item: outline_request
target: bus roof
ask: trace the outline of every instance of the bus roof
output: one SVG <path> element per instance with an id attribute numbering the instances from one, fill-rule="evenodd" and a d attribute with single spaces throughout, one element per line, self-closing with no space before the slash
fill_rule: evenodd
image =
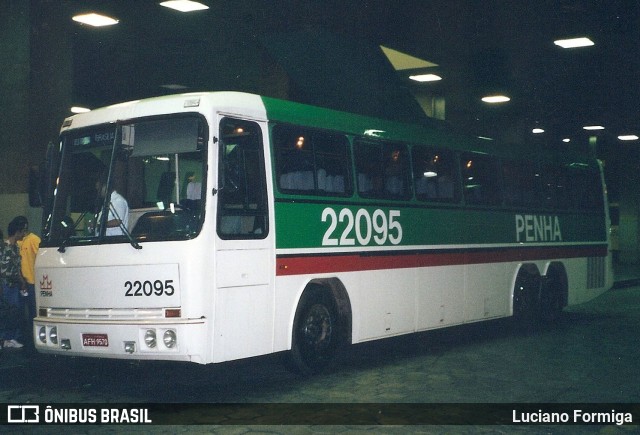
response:
<path id="1" fill-rule="evenodd" d="M 376 139 L 447 148 L 452 150 L 477 152 L 496 155 L 503 158 L 528 159 L 532 158 L 555 161 L 586 163 L 593 163 L 594 159 L 579 153 L 570 153 L 565 150 L 554 152 L 529 146 L 523 147 L 480 138 L 458 132 L 447 122 L 426 117 L 411 124 L 377 118 L 242 92 L 230 91 L 219 91 L 176 94 L 131 101 L 112 105 L 69 117 L 64 122 L 61 131 L 105 123 L 124 121 L 135 118 L 180 113 L 207 112 L 207 108 L 213 108 L 215 112 L 278 122 L 288 123 L 342 132 L 346 134 Z"/>

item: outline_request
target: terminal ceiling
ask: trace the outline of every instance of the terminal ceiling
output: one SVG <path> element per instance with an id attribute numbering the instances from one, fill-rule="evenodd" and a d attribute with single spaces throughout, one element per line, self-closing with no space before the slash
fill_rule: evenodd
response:
<path id="1" fill-rule="evenodd" d="M 412 96 L 435 97 L 445 102 L 446 119 L 477 135 L 500 137 L 505 130 L 526 137 L 535 126 L 543 128 L 549 142 L 581 134 L 583 125 L 603 125 L 608 135 L 640 134 L 640 4 L 632 0 L 422 0 L 361 0 L 283 0 L 278 2 L 202 0 L 210 9 L 185 14 L 159 6 L 159 1 L 118 1 L 64 0 L 63 5 L 73 43 L 74 98 L 78 105 L 94 107 L 114 102 L 176 92 L 208 90 L 243 90 L 380 116 L 410 118 L 423 116 Z M 93 10 L 120 20 L 117 25 L 93 29 L 71 21 L 71 15 Z M 589 36 L 594 46 L 570 50 L 560 49 L 552 41 L 577 36 Z M 406 77 L 416 72 L 436 72 L 443 80 L 430 83 L 413 82 Z M 479 99 L 491 93 L 504 93 L 512 99 L 507 103 L 490 107 Z M 391 60 L 384 53 L 396 55 Z"/>

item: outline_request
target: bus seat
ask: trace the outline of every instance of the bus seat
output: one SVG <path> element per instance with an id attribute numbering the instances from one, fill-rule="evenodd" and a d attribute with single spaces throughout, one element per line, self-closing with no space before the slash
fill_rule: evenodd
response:
<path id="1" fill-rule="evenodd" d="M 452 180 L 448 177 L 443 176 L 438 178 L 438 197 L 441 199 L 454 199 L 454 184 Z"/>
<path id="2" fill-rule="evenodd" d="M 220 233 L 228 235 L 234 235 L 241 234 L 242 224 L 241 216 L 233 215 L 231 216 L 221 216 L 220 221 Z"/>
<path id="3" fill-rule="evenodd" d="M 283 189 L 288 189 L 286 190 L 292 189 L 292 178 L 293 174 L 291 173 L 285 173 L 287 174 L 282 174 L 280 177 L 280 187 Z"/>
<path id="4" fill-rule="evenodd" d="M 328 178 L 325 169 L 319 169 L 317 172 L 317 178 L 318 190 L 331 191 L 327 186 L 327 180 Z"/>
<path id="5" fill-rule="evenodd" d="M 399 195 L 403 193 L 403 184 L 401 178 L 396 176 L 391 176 L 386 179 L 385 186 L 385 190 L 389 193 L 393 195 Z"/>
<path id="6" fill-rule="evenodd" d="M 359 192 L 368 192 L 372 190 L 373 186 L 371 179 L 364 173 L 358 173 L 358 188 Z"/>
<path id="7" fill-rule="evenodd" d="M 344 176 L 338 175 L 336 175 L 333 180 L 333 190 L 331 191 L 338 193 L 344 193 L 345 189 Z"/>
<path id="8" fill-rule="evenodd" d="M 163 173 L 162 174 L 159 183 L 157 191 L 157 199 L 167 205 L 171 202 L 175 185 L 175 180 L 176 176 L 175 172 L 168 171 Z"/>
<path id="9" fill-rule="evenodd" d="M 422 177 L 416 180 L 415 186 L 416 190 L 416 194 L 423 199 L 434 199 L 438 198 L 438 193 L 437 184 L 431 179 Z"/>
<path id="10" fill-rule="evenodd" d="M 296 190 L 314 190 L 314 177 L 312 171 L 296 171 L 293 178 L 294 180 L 293 186 L 292 188 Z"/>

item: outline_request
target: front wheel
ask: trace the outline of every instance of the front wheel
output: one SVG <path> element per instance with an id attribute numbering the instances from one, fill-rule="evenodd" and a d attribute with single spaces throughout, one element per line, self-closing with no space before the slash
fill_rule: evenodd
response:
<path id="1" fill-rule="evenodd" d="M 293 330 L 292 347 L 290 354 L 290 361 L 294 369 L 302 374 L 315 374 L 320 372 L 331 364 L 339 347 L 339 339 L 340 335 L 338 329 L 337 312 L 332 298 L 326 293 L 317 290 L 313 290 L 303 296 L 296 313 Z"/>

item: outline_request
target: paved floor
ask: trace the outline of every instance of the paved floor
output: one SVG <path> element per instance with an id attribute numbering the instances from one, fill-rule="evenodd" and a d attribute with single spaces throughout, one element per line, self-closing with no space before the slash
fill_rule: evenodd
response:
<path id="1" fill-rule="evenodd" d="M 212 366 L 162 363 L 132 364 L 125 361 L 47 358 L 25 350 L 5 351 L 0 356 L 0 403 L 209 403 L 219 404 L 276 404 L 276 425 L 250 425 L 251 421 L 261 422 L 267 409 L 259 406 L 221 410 L 218 407 L 190 405 L 187 408 L 173 409 L 173 405 L 167 405 L 166 415 L 178 415 L 182 421 L 205 422 L 197 426 L 72 426 L 64 430 L 71 433 L 632 433 L 638 431 L 639 426 L 503 426 L 426 425 L 403 424 L 402 416 L 394 419 L 391 411 L 397 404 L 424 404 L 432 403 L 640 403 L 640 285 L 632 268 L 618 275 L 618 286 L 597 299 L 566 311 L 557 325 L 524 335 L 513 331 L 509 322 L 500 321 L 448 329 L 353 346 L 345 353 L 332 373 L 307 378 L 288 373 L 280 364 L 278 355 Z M 297 403 L 327 404 L 328 412 L 335 413 L 338 424 L 330 424 L 331 419 L 310 420 L 321 423 L 316 426 L 300 420 L 300 408 L 283 408 Z M 349 425 L 340 416 L 361 411 L 354 404 L 372 404 L 380 415 L 371 420 L 372 405 L 364 405 L 364 425 Z M 232 418 L 238 424 L 214 425 L 218 418 Z M 24 427 L 3 427 L 5 433 L 24 433 Z M 30 432 L 50 434 L 52 427 L 40 426 Z M 404 423 L 414 422 L 411 415 L 404 415 Z M 451 412 L 469 412 L 464 406 Z"/>

